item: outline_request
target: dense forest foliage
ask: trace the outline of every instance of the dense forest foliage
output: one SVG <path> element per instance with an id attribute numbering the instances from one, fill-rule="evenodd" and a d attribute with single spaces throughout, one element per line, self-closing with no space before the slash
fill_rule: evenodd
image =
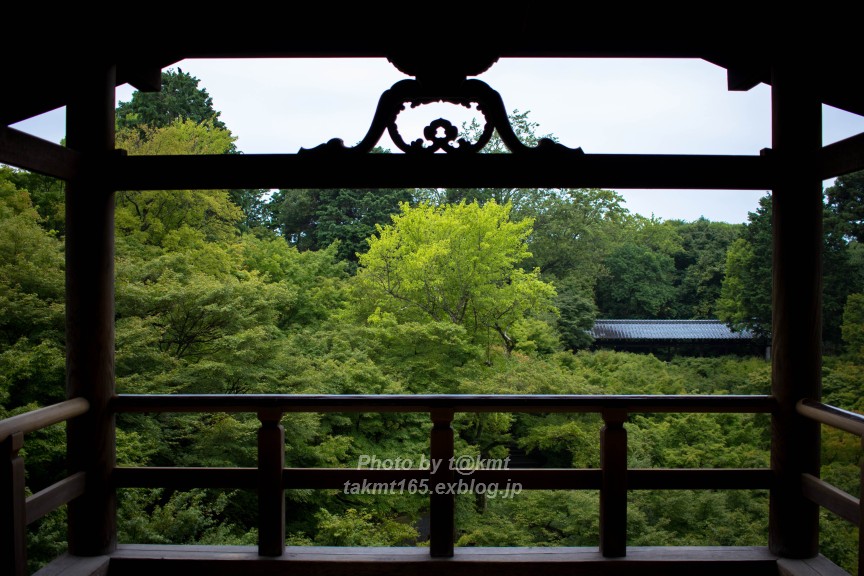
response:
<path id="1" fill-rule="evenodd" d="M 745 223 L 664 221 L 630 213 L 618 193 L 600 189 L 340 190 L 231 190 L 118 192 L 116 198 L 116 384 L 119 393 L 195 393 L 764 394 L 770 390 L 770 366 L 761 357 L 678 357 L 666 362 L 652 356 L 589 349 L 588 329 L 596 318 L 721 318 L 735 328 L 770 336 L 770 197 L 764 199 Z M 64 190 L 61 182 L 0 166 L 0 418 L 64 398 Z M 864 176 L 841 177 L 826 193 L 825 276 L 825 400 L 847 409 L 864 411 L 864 260 L 861 249 Z M 766 545 L 767 494 L 760 491 L 638 491 L 629 496 L 630 545 Z M 769 418 L 764 415 L 634 414 L 628 423 L 630 467 L 768 467 Z M 456 498 L 459 546 L 537 545 L 598 546 L 598 495 L 591 491 L 525 492 L 509 498 L 466 494 Z M 422 545 L 429 499 L 412 494 L 371 496 L 332 490 L 288 490 L 287 523 L 290 544 L 351 545 Z M 119 520 L 120 542 L 255 544 L 255 492 L 241 491 L 121 490 Z M 119 415 L 118 460 L 120 465 L 255 466 L 257 420 L 253 414 Z M 235 154 L 234 138 L 195 79 L 179 70 L 164 73 L 162 94 L 137 94 L 117 109 L 117 146 L 133 154 Z M 457 414 L 456 454 L 478 458 L 507 458 L 534 466 L 598 468 L 600 419 L 598 415 Z M 355 467 L 362 456 L 417 458 L 428 453 L 429 417 L 410 414 L 292 414 L 285 417 L 287 467 Z M 28 437 L 25 450 L 29 488 L 37 491 L 63 474 L 64 433 L 58 425 Z M 827 430 L 823 437 L 823 477 L 858 496 L 860 450 L 853 438 Z M 852 571 L 858 535 L 845 522 L 824 516 L 823 552 Z M 38 522 L 29 538 L 34 564 L 55 556 L 65 545 L 62 509 Z M 525 113 L 513 112 L 512 122 L 529 145 L 538 127 Z M 488 152 L 503 151 L 494 138 Z"/>

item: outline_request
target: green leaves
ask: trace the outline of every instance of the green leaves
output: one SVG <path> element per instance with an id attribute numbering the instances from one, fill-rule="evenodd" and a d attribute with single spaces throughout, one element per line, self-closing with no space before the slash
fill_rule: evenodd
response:
<path id="1" fill-rule="evenodd" d="M 199 80 L 179 68 L 175 71 L 170 69 L 162 73 L 161 84 L 161 91 L 156 93 L 135 92 L 129 102 L 120 102 L 116 112 L 118 129 L 150 127 L 164 127 L 178 120 L 190 120 L 198 125 L 209 121 L 215 129 L 225 130 L 225 125 L 219 119 L 220 113 L 213 108 L 213 102 L 206 89 L 198 88 Z"/>
<path id="2" fill-rule="evenodd" d="M 552 286 L 539 279 L 539 270 L 525 271 L 517 266 L 530 255 L 526 241 L 531 231 L 531 220 L 510 221 L 510 205 L 502 206 L 490 201 L 481 207 L 477 202 L 437 207 L 425 204 L 412 208 L 405 203 L 391 225 L 378 227 L 378 235 L 369 239 L 369 251 L 360 257 L 360 267 L 357 278 L 368 305 L 378 315 L 384 311 L 400 321 L 446 321 L 463 326 L 474 341 L 490 344 L 490 338 L 499 337 L 508 353 L 516 346 L 516 340 L 508 333 L 513 324 L 530 313 L 550 310 L 555 292 Z"/>

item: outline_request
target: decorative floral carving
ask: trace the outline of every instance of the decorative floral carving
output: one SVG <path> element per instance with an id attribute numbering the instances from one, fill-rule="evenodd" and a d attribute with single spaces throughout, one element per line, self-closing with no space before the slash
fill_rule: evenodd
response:
<path id="1" fill-rule="evenodd" d="M 483 149 L 491 138 L 493 131 L 497 130 L 502 141 L 511 153 L 559 153 L 582 154 L 581 148 L 572 149 L 548 139 L 541 139 L 536 147 L 525 146 L 517 137 L 510 123 L 500 94 L 484 82 L 476 79 L 467 79 L 458 84 L 458 89 L 428 90 L 418 80 L 403 80 L 395 84 L 381 95 L 371 126 L 362 141 L 353 147 L 346 147 L 341 139 L 333 139 L 312 149 L 301 149 L 300 153 L 311 154 L 369 153 L 380 140 L 386 129 L 397 148 L 409 154 L 436 153 L 439 149 L 447 153 L 476 153 Z M 477 142 L 470 142 L 463 138 L 458 138 L 458 129 L 449 121 L 442 118 L 434 121 L 423 130 L 425 139 L 417 139 L 407 144 L 398 129 L 397 118 L 407 103 L 411 108 L 435 102 L 445 102 L 468 107 L 475 103 L 485 121 L 483 132 Z"/>

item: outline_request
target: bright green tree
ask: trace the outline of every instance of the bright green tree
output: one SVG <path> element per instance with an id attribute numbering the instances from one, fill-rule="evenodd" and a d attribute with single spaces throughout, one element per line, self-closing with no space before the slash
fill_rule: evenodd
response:
<path id="1" fill-rule="evenodd" d="M 510 327 L 527 315 L 551 309 L 555 289 L 539 278 L 539 270 L 525 271 L 518 265 L 531 255 L 526 246 L 532 223 L 530 219 L 514 222 L 510 220 L 511 207 L 491 201 L 482 206 L 475 202 L 435 207 L 424 203 L 414 208 L 402 203 L 400 215 L 394 216 L 392 225 L 378 227 L 378 235 L 369 239 L 369 251 L 361 256 L 358 277 L 376 317 L 391 315 L 402 321 L 419 320 L 446 321 L 463 326 L 474 341 L 489 343 L 491 334 L 497 335 L 509 353 L 517 344 Z"/>
<path id="2" fill-rule="evenodd" d="M 118 232 L 143 244 L 161 245 L 170 233 L 186 229 L 200 231 L 210 240 L 227 239 L 235 236 L 237 224 L 244 218 L 241 210 L 230 198 L 228 192 L 223 190 L 202 191 L 126 191 L 117 193 L 116 221 Z M 207 122 L 198 124 L 190 120 L 178 121 L 162 127 L 145 127 L 139 130 L 123 130 L 117 133 L 117 147 L 124 149 L 131 155 L 204 154 L 221 154 L 226 152 L 235 140 L 227 130 L 216 128 Z"/>

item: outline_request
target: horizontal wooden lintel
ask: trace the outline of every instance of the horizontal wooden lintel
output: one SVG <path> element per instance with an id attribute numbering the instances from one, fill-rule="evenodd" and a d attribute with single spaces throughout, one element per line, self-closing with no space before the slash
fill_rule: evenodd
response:
<path id="1" fill-rule="evenodd" d="M 113 162 L 113 183 L 117 190 L 229 189 L 236 188 L 312 188 L 507 187 L 653 189 L 740 189 L 767 190 L 772 187 L 770 156 L 640 155 L 556 153 L 450 155 L 440 154 L 418 155 L 394 154 L 257 154 L 178 156 L 117 156 Z"/>

